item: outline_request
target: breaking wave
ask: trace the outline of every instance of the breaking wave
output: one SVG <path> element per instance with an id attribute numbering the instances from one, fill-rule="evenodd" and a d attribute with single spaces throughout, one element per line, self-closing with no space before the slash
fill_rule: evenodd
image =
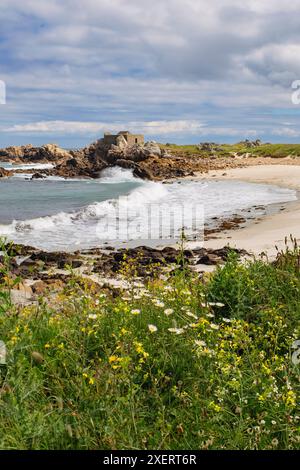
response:
<path id="1" fill-rule="evenodd" d="M 134 230 L 139 233 L 139 238 L 146 241 L 149 237 L 149 222 L 153 228 L 164 225 L 164 221 L 157 211 L 152 212 L 149 221 L 149 207 L 158 207 L 163 205 L 178 208 L 174 213 L 173 227 L 177 236 L 182 227 L 182 221 L 180 209 L 184 203 L 185 214 L 190 221 L 195 215 L 195 207 L 201 207 L 204 211 L 206 225 L 215 218 L 229 216 L 254 206 L 292 201 L 297 198 L 295 191 L 273 186 L 233 181 L 183 181 L 165 184 L 156 182 L 145 182 L 134 177 L 131 171 L 118 168 L 112 168 L 104 171 L 97 184 L 102 185 L 107 185 L 138 181 L 140 185 L 126 194 L 88 205 L 75 212 L 59 212 L 55 215 L 36 218 L 22 221 L 14 220 L 11 224 L 0 226 L 0 233 L 17 242 L 32 245 L 49 250 L 71 250 L 79 247 L 83 249 L 101 245 L 106 241 L 112 242 L 116 233 L 116 223 L 118 227 L 118 241 L 128 241 L 128 224 L 135 228 L 130 233 L 130 237 L 134 238 Z M 188 232 L 192 233 L 192 227 L 185 227 Z M 197 212 L 201 218 L 201 211 Z M 87 183 L 82 180 L 82 185 Z"/>

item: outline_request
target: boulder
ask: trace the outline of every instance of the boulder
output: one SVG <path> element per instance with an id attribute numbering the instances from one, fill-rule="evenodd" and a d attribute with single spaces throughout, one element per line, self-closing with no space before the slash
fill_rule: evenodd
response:
<path id="1" fill-rule="evenodd" d="M 150 141 L 145 144 L 142 149 L 142 153 L 147 157 L 154 156 L 158 156 L 159 158 L 162 154 L 161 148 L 159 146 L 156 142 L 152 141 Z"/>
<path id="2" fill-rule="evenodd" d="M 37 179 L 44 179 L 45 177 L 45 175 L 41 173 L 37 172 L 39 173 L 34 173 L 31 178 L 32 180 Z"/>
<path id="3" fill-rule="evenodd" d="M 13 173 L 12 172 L 1 167 L 0 168 L 0 178 L 4 178 L 12 176 Z"/>

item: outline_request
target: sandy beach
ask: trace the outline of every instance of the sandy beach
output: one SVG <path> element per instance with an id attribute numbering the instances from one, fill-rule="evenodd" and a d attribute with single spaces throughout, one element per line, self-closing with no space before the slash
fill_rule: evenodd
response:
<path id="1" fill-rule="evenodd" d="M 291 234 L 296 238 L 300 240 L 300 200 L 285 205 L 285 210 L 256 221 L 243 228 L 222 232 L 216 235 L 214 239 L 207 240 L 204 244 L 205 248 L 211 248 L 216 249 L 228 245 L 237 248 L 244 249 L 251 253 L 258 255 L 265 252 L 271 260 L 276 256 L 276 250 L 275 245 L 280 249 L 284 247 L 285 237 Z M 217 179 L 237 180 L 258 183 L 270 184 L 293 189 L 300 191 L 300 166 L 296 165 L 259 165 L 242 168 L 238 168 L 227 170 L 225 175 L 224 170 L 216 171 L 212 171 L 204 178 Z"/>

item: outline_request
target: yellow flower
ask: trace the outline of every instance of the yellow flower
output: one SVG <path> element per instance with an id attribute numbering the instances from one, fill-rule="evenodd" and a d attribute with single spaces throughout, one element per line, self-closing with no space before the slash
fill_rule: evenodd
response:
<path id="1" fill-rule="evenodd" d="M 222 410 L 221 406 L 213 402 L 210 402 L 209 404 L 209 408 L 217 412 L 221 412 Z"/>
<path id="2" fill-rule="evenodd" d="M 18 339 L 17 336 L 13 335 L 15 336 L 12 336 L 11 341 L 12 344 L 15 344 L 16 343 Z"/>
<path id="3" fill-rule="evenodd" d="M 149 357 L 149 353 L 146 352 L 143 348 L 143 347 L 142 343 L 138 342 L 134 342 L 134 343 L 136 350 L 137 353 L 143 356 L 144 359 L 148 358 Z M 143 361 L 141 358 L 140 361 L 140 362 Z"/>
<path id="4" fill-rule="evenodd" d="M 114 362 L 118 361 L 119 358 L 117 357 L 119 356 L 113 355 L 109 357 L 109 362 L 110 364 Z"/>
<path id="5" fill-rule="evenodd" d="M 92 385 L 95 383 L 94 377 L 93 379 L 92 376 L 89 380 L 89 384 Z"/>
<path id="6" fill-rule="evenodd" d="M 49 343 L 46 343 L 44 347 L 45 349 L 49 349 L 51 347 Z"/>
<path id="7" fill-rule="evenodd" d="M 295 392 L 291 390 L 289 390 L 284 398 L 285 404 L 292 407 L 296 406 L 296 397 L 297 399 Z"/>

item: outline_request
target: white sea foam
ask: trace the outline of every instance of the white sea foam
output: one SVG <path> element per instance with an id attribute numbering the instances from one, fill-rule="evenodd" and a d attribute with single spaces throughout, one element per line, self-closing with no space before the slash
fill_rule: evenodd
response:
<path id="1" fill-rule="evenodd" d="M 6 235 L 17 242 L 29 244 L 42 248 L 50 250 L 60 249 L 71 250 L 77 247 L 84 248 L 101 245 L 105 240 L 112 240 L 115 233 L 116 219 L 121 227 L 126 228 L 125 220 L 134 227 L 138 227 L 139 238 L 147 239 L 149 235 L 149 225 L 148 210 L 149 206 L 164 204 L 168 207 L 180 207 L 185 203 L 185 212 L 193 211 L 195 206 L 204 208 L 205 223 L 209 223 L 214 217 L 227 217 L 256 205 L 264 205 L 294 201 L 297 197 L 295 191 L 274 186 L 264 185 L 234 181 L 184 181 L 180 183 L 164 184 L 156 182 L 144 182 L 140 180 L 140 186 L 134 189 L 128 194 L 120 197 L 90 204 L 73 213 L 61 212 L 53 216 L 41 217 L 24 221 L 15 221 L 8 225 L 0 225 L 0 234 Z M 108 169 L 103 174 L 98 184 L 115 184 L 133 181 L 137 181 L 129 170 L 115 169 Z M 151 225 L 155 227 L 165 223 L 158 214 L 154 212 L 151 217 Z M 182 221 L 179 213 L 174 217 L 175 230 L 178 235 L 182 227 Z M 128 241 L 128 231 L 122 230 L 118 234 L 120 240 Z M 188 234 L 192 232 L 192 227 L 185 227 Z M 187 214 L 191 220 L 193 214 Z"/>
<path id="2" fill-rule="evenodd" d="M 23 170 L 34 169 L 38 170 L 47 169 L 51 169 L 55 166 L 54 165 L 50 163 L 46 163 L 42 164 L 42 163 L 19 164 L 15 164 L 4 162 L 0 162 L 0 166 L 7 169 L 14 170 Z"/>
<path id="3" fill-rule="evenodd" d="M 106 169 L 102 171 L 101 176 L 99 180 L 100 183 L 110 184 L 114 184 L 124 182 L 130 182 L 138 180 L 136 179 L 138 178 L 134 177 L 132 171 L 128 169 L 124 169 L 119 167 L 112 167 Z"/>

